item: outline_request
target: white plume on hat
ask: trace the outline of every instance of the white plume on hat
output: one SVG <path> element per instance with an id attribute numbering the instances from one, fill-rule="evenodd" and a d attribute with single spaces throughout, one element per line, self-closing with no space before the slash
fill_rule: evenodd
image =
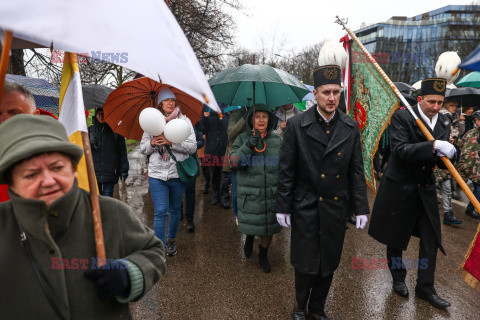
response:
<path id="1" fill-rule="evenodd" d="M 347 59 L 347 55 L 345 50 L 339 41 L 330 39 L 325 41 L 320 51 L 318 59 L 319 66 L 331 65 L 335 65 L 339 66 L 342 70 L 346 67 Z"/>
<path id="2" fill-rule="evenodd" d="M 461 60 L 456 51 L 447 51 L 440 55 L 436 64 L 435 71 L 437 77 L 439 78 L 446 79 L 448 84 L 452 83 L 456 80 L 460 73 L 460 69 L 457 68 L 461 62 Z M 452 73 L 456 70 L 458 70 L 453 76 Z"/>

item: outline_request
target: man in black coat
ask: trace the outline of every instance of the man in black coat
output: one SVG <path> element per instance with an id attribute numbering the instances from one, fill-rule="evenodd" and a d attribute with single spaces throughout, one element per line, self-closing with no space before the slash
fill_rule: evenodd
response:
<path id="1" fill-rule="evenodd" d="M 422 81 L 421 94 L 418 98 L 418 104 L 412 108 L 419 119 L 423 122 L 436 140 L 428 141 L 415 122 L 414 118 L 408 110 L 399 110 L 392 117 L 390 128 L 391 146 L 391 155 L 377 194 L 372 212 L 369 233 L 376 240 L 387 245 L 387 256 L 393 280 L 393 290 L 403 297 L 408 297 L 408 290 L 405 284 L 406 264 L 410 268 L 419 268 L 416 289 L 416 296 L 427 301 L 437 308 L 447 308 L 451 304 L 437 296 L 434 286 L 434 275 L 438 248 L 445 254 L 441 240 L 441 229 L 435 180 L 433 170 L 436 165 L 445 168 L 440 156 L 454 157 L 456 150 L 449 142 L 450 130 L 450 120 L 439 112 L 444 100 L 446 81 L 442 79 L 426 79 Z M 411 235 L 420 237 L 419 259 L 413 261 L 402 261 L 402 249 L 406 251 Z"/>
<path id="2" fill-rule="evenodd" d="M 123 181 L 128 177 L 129 165 L 125 141 L 124 137 L 113 132 L 104 119 L 104 113 L 102 108 L 95 109 L 95 116 L 93 119 L 93 125 L 88 128 L 94 166 L 99 191 L 101 195 L 113 197 L 114 186 L 120 177 Z"/>
<path id="3" fill-rule="evenodd" d="M 357 218 L 357 227 L 365 228 L 369 211 L 363 165 L 359 128 L 357 123 L 338 109 L 341 87 L 341 69 L 337 66 L 329 65 L 317 69 L 314 74 L 316 105 L 303 113 L 288 119 L 280 154 L 277 193 L 277 219 L 280 225 L 289 228 L 291 220 L 291 262 L 295 269 L 295 281 L 296 299 L 292 319 L 306 319 L 307 300 L 309 313 L 316 319 L 328 319 L 324 311 L 325 303 L 332 280 L 334 271 L 338 268 L 343 246 L 347 218 L 354 213 Z"/>
<path id="4" fill-rule="evenodd" d="M 212 195 L 211 204 L 214 205 L 222 201 L 221 205 L 228 209 L 229 205 L 228 183 L 222 175 L 223 165 L 223 159 L 228 143 L 227 132 L 229 119 L 227 114 L 221 119 L 217 113 L 208 111 L 203 113 L 202 117 L 198 124 L 199 130 L 205 134 L 205 150 L 202 165 L 207 167 L 213 193 Z M 208 191 L 208 185 L 204 186 Z"/>

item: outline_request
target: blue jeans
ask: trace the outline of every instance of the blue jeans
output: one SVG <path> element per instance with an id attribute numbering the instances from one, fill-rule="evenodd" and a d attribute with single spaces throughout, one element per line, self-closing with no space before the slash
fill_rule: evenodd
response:
<path id="1" fill-rule="evenodd" d="M 113 183 L 98 183 L 98 187 L 99 189 L 100 195 L 106 196 L 113 197 L 113 193 L 115 184 Z"/>
<path id="2" fill-rule="evenodd" d="M 182 200 L 186 185 L 178 178 L 165 181 L 149 177 L 149 182 L 150 190 L 154 207 L 154 217 L 153 228 L 156 236 L 165 244 L 166 242 L 166 232 L 167 218 L 170 214 L 169 220 L 168 237 L 170 239 L 175 239 L 178 231 L 181 214 L 181 208 Z"/>
<path id="3" fill-rule="evenodd" d="M 232 186 L 232 205 L 235 216 L 236 218 L 238 213 L 237 208 L 237 189 L 236 172 L 230 172 L 229 175 Z"/>
<path id="4" fill-rule="evenodd" d="M 185 202 L 186 220 L 189 221 L 193 221 L 194 219 L 195 203 L 195 193 L 196 177 L 194 177 L 194 179 L 192 183 L 186 185 L 185 194 Z"/>

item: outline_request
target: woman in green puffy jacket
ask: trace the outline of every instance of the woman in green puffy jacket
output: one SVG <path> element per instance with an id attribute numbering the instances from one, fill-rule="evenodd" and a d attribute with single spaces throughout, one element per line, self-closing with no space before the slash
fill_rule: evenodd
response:
<path id="1" fill-rule="evenodd" d="M 271 269 L 267 254 L 273 235 L 281 231 L 281 226 L 277 223 L 275 210 L 276 202 L 276 192 L 278 172 L 278 159 L 282 141 L 281 137 L 273 132 L 276 127 L 276 116 L 264 105 L 256 105 L 254 116 L 251 109 L 246 115 L 247 132 L 241 134 L 235 139 L 230 156 L 231 167 L 237 170 L 238 218 L 238 227 L 240 232 L 246 235 L 244 253 L 247 258 L 251 256 L 253 248 L 254 236 L 260 236 L 261 240 L 259 247 L 258 257 L 260 266 L 263 271 L 268 273 Z M 252 133 L 252 123 L 256 134 Z"/>

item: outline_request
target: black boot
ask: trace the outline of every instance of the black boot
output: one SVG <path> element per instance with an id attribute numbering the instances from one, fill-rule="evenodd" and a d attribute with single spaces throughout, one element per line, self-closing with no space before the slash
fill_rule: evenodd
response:
<path id="1" fill-rule="evenodd" d="M 271 266 L 268 260 L 267 253 L 268 255 L 268 248 L 265 248 L 260 245 L 262 244 L 259 245 L 259 249 L 258 256 L 259 264 L 262 270 L 267 273 L 270 273 L 271 270 Z"/>
<path id="2" fill-rule="evenodd" d="M 443 224 L 447 225 L 451 225 L 460 224 L 462 223 L 462 221 L 458 219 L 454 216 L 452 212 L 446 212 L 445 211 L 444 216 Z"/>
<path id="3" fill-rule="evenodd" d="M 470 202 L 467 206 L 465 213 L 466 214 L 475 219 L 479 219 L 480 218 L 480 214 L 476 211 L 472 203 Z"/>
<path id="4" fill-rule="evenodd" d="M 246 237 L 244 247 L 244 253 L 246 258 L 249 258 L 252 254 L 253 249 L 254 237 L 253 235 L 246 235 Z"/>
<path id="5" fill-rule="evenodd" d="M 204 185 L 203 192 L 203 194 L 208 194 L 209 192 L 209 183 L 207 180 Z"/>

